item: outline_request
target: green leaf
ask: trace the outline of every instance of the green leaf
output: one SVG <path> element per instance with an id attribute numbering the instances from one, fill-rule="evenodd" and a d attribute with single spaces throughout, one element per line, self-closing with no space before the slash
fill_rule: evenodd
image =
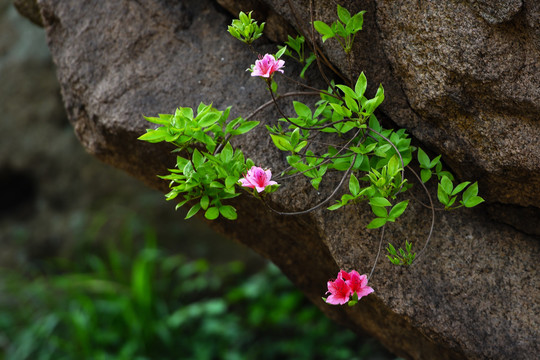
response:
<path id="1" fill-rule="evenodd" d="M 324 43 L 327 39 L 334 37 L 335 35 L 334 31 L 325 23 L 321 21 L 314 21 L 313 25 L 316 30 L 324 37 L 322 39 Z"/>
<path id="2" fill-rule="evenodd" d="M 271 87 L 272 92 L 276 94 L 277 94 L 278 86 L 277 82 L 272 78 Z"/>
<path id="3" fill-rule="evenodd" d="M 359 98 L 355 92 L 350 87 L 343 85 L 337 85 L 335 86 L 342 90 L 344 94 L 352 98 L 353 99 L 359 99 Z"/>
<path id="4" fill-rule="evenodd" d="M 445 176 L 443 176 L 441 180 L 441 184 L 442 188 L 446 194 L 450 195 L 451 194 L 453 189 L 453 185 L 452 181 Z"/>
<path id="5" fill-rule="evenodd" d="M 224 186 L 220 182 L 216 181 L 212 181 L 209 186 L 211 187 L 209 188 L 223 188 Z"/>
<path id="6" fill-rule="evenodd" d="M 432 177 L 432 173 L 431 170 L 423 169 L 422 168 L 420 176 L 421 175 L 422 182 L 425 183 Z"/>
<path id="7" fill-rule="evenodd" d="M 308 143 L 307 141 L 303 141 L 301 142 L 294 148 L 294 152 L 298 152 L 305 147 Z"/>
<path id="8" fill-rule="evenodd" d="M 186 166 L 185 165 L 190 161 L 180 156 L 177 156 L 177 167 L 178 169 L 182 169 Z"/>
<path id="9" fill-rule="evenodd" d="M 233 131 L 234 128 L 240 123 L 242 123 L 243 119 L 240 117 L 238 117 L 228 123 L 227 124 L 225 130 L 225 132 L 229 132 Z"/>
<path id="10" fill-rule="evenodd" d="M 309 56 L 305 61 L 305 65 L 302 70 L 300 74 L 300 76 L 303 80 L 305 77 L 305 73 L 309 67 L 316 59 L 316 57 L 314 53 L 312 51 Z"/>
<path id="11" fill-rule="evenodd" d="M 205 210 L 208 208 L 209 202 L 209 197 L 206 195 L 205 195 L 201 198 L 200 202 L 201 208 Z"/>
<path id="12" fill-rule="evenodd" d="M 319 189 L 320 182 L 322 181 L 322 177 L 317 177 L 319 178 L 315 178 L 310 181 L 313 187 L 317 190 Z"/>
<path id="13" fill-rule="evenodd" d="M 350 175 L 349 188 L 350 192 L 355 196 L 357 196 L 360 190 L 360 187 L 359 182 L 355 175 L 353 174 Z"/>
<path id="14" fill-rule="evenodd" d="M 274 57 L 277 59 L 281 58 L 281 57 L 285 52 L 287 50 L 287 46 L 283 46 L 276 54 Z"/>
<path id="15" fill-rule="evenodd" d="M 198 125 L 201 127 L 208 127 L 212 125 L 217 122 L 220 118 L 221 116 L 221 112 L 210 112 L 206 114 L 198 121 Z"/>
<path id="16" fill-rule="evenodd" d="M 237 219 L 237 215 L 236 211 L 234 207 L 229 205 L 224 205 L 226 206 L 221 206 L 219 209 L 219 213 L 224 217 L 230 220 L 235 220 Z"/>
<path id="17" fill-rule="evenodd" d="M 462 191 L 466 186 L 470 184 L 470 182 L 468 181 L 464 182 L 463 182 L 456 186 L 452 192 L 451 195 L 455 195 Z"/>
<path id="18" fill-rule="evenodd" d="M 383 207 L 387 206 L 391 206 L 391 204 L 386 198 L 382 197 L 374 197 L 369 200 L 370 205 L 379 206 L 383 206 Z"/>
<path id="19" fill-rule="evenodd" d="M 343 24 L 341 22 L 337 21 L 336 21 L 334 22 L 333 22 L 331 27 L 334 32 L 335 33 L 340 36 L 345 38 L 348 35 Z"/>
<path id="20" fill-rule="evenodd" d="M 294 149 L 290 143 L 285 137 L 277 135 L 272 134 L 270 135 L 276 147 L 281 150 L 286 151 L 293 151 Z"/>
<path id="21" fill-rule="evenodd" d="M 339 104 L 334 103 L 330 103 L 330 105 L 336 113 L 345 117 L 349 117 L 353 114 L 352 113 L 348 108 L 344 107 Z"/>
<path id="22" fill-rule="evenodd" d="M 382 218 L 386 218 L 388 217 L 388 213 L 385 207 L 371 205 L 372 212 L 378 217 Z"/>
<path id="23" fill-rule="evenodd" d="M 369 127 L 374 130 L 378 132 L 382 132 L 382 128 L 376 117 L 377 116 L 371 115 L 369 118 Z"/>
<path id="24" fill-rule="evenodd" d="M 243 12 L 241 11 L 239 14 L 239 19 L 243 24 L 247 25 L 251 22 L 247 15 Z"/>
<path id="25" fill-rule="evenodd" d="M 175 210 L 177 210 L 181 207 L 186 203 L 187 203 L 188 200 L 187 199 L 180 202 L 176 205 Z"/>
<path id="26" fill-rule="evenodd" d="M 182 171 L 184 175 L 189 176 L 193 176 L 191 175 L 195 172 L 193 166 L 193 165 L 191 161 L 190 161 L 188 162 L 187 162 Z"/>
<path id="27" fill-rule="evenodd" d="M 195 149 L 192 155 L 192 161 L 195 168 L 199 168 L 203 163 L 205 159 L 201 153 L 196 149 Z"/>
<path id="28" fill-rule="evenodd" d="M 194 216 L 201 208 L 201 207 L 200 203 L 196 203 L 198 204 L 193 205 L 188 212 L 185 218 L 186 219 L 188 219 Z"/>
<path id="29" fill-rule="evenodd" d="M 312 113 L 310 108 L 306 105 L 302 103 L 297 101 L 293 101 L 293 105 L 295 110 L 299 117 L 310 119 L 312 118 Z"/>
<path id="30" fill-rule="evenodd" d="M 335 210 L 336 210 L 342 207 L 343 206 L 341 202 L 339 202 L 335 204 L 327 208 L 327 209 L 332 211 Z"/>
<path id="31" fill-rule="evenodd" d="M 239 180 L 237 177 L 229 175 L 229 176 L 226 177 L 225 182 L 225 187 L 228 188 L 229 188 L 235 185 Z"/>
<path id="32" fill-rule="evenodd" d="M 396 176 L 400 170 L 401 166 L 399 165 L 401 165 L 397 155 L 393 155 L 391 159 L 389 161 L 387 167 L 388 165 L 388 175 L 391 176 Z"/>
<path id="33" fill-rule="evenodd" d="M 371 115 L 374 111 L 376 107 L 376 105 L 377 99 L 375 98 L 368 100 L 363 104 L 362 109 L 362 110 L 365 114 L 367 116 Z"/>
<path id="34" fill-rule="evenodd" d="M 216 207 L 210 207 L 212 208 L 208 208 L 205 213 L 205 217 L 209 220 L 213 220 L 217 218 L 219 216 L 220 212 L 218 208 Z"/>
<path id="35" fill-rule="evenodd" d="M 427 154 L 420 148 L 418 148 L 418 152 L 417 155 L 419 164 L 420 162 L 421 168 L 427 169 L 430 169 L 430 160 Z"/>
<path id="36" fill-rule="evenodd" d="M 344 98 L 346 104 L 349 109 L 353 112 L 358 113 L 359 111 L 358 102 L 351 97 L 346 95 Z"/>
<path id="37" fill-rule="evenodd" d="M 465 201 L 463 202 L 464 206 L 469 208 L 472 207 L 473 207 L 485 201 L 482 197 L 477 196 L 473 196 L 469 198 L 468 198 L 466 202 Z"/>
<path id="38" fill-rule="evenodd" d="M 400 216 L 404 212 L 407 207 L 409 200 L 405 200 L 395 205 L 391 210 L 388 216 L 391 219 L 395 219 Z"/>
<path id="39" fill-rule="evenodd" d="M 354 33 L 362 29 L 363 25 L 363 15 L 365 12 L 366 11 L 361 11 L 353 16 L 347 25 L 347 28 L 349 28 L 349 24 L 352 24 L 350 25 L 352 28 L 352 33 Z"/>
<path id="40" fill-rule="evenodd" d="M 178 114 L 190 120 L 194 119 L 193 118 L 193 109 L 188 107 L 182 107 L 177 109 L 177 114 Z M 202 103 L 199 106 L 199 110 L 201 107 L 201 105 L 205 105 Z"/>
<path id="41" fill-rule="evenodd" d="M 387 219 L 385 218 L 375 218 L 365 227 L 368 229 L 374 229 L 379 228 L 385 225 L 387 221 Z"/>
<path id="42" fill-rule="evenodd" d="M 234 151 L 231 144 L 229 143 L 227 143 L 222 150 L 219 156 L 220 160 L 224 163 L 228 163 L 233 157 Z"/>
<path id="43" fill-rule="evenodd" d="M 441 156 L 442 155 L 439 155 L 433 159 L 430 163 L 429 168 L 433 168 L 434 167 L 438 164 L 439 164 L 439 163 Z M 452 180 L 454 179 L 452 177 L 448 177 Z"/>
<path id="44" fill-rule="evenodd" d="M 440 202 L 445 205 L 448 205 L 449 201 L 449 198 L 447 193 L 445 192 L 443 187 L 441 183 L 440 184 L 439 182 L 438 187 L 437 195 Z"/>
<path id="45" fill-rule="evenodd" d="M 230 25 L 228 27 L 228 32 L 234 37 L 240 40 L 241 40 L 241 38 L 240 34 L 236 28 Z"/>
<path id="46" fill-rule="evenodd" d="M 478 185 L 476 181 L 475 183 L 469 186 L 465 191 L 462 196 L 463 202 L 465 204 L 467 204 L 469 199 L 477 195 L 478 193 Z"/>
<path id="47" fill-rule="evenodd" d="M 367 87 L 367 80 L 365 74 L 362 72 L 358 78 L 356 83 L 355 86 L 355 92 L 357 96 L 357 99 L 361 99 L 364 94 Z"/>
<path id="48" fill-rule="evenodd" d="M 170 123 L 170 117 L 173 115 L 164 115 L 160 114 L 159 117 L 149 117 L 143 116 L 144 119 L 152 123 L 158 124 L 161 125 L 169 125 Z"/>
<path id="49" fill-rule="evenodd" d="M 255 127 L 261 122 L 257 121 L 248 121 L 239 126 L 238 128 L 231 131 L 231 135 L 240 135 L 248 132 Z"/>
<path id="50" fill-rule="evenodd" d="M 375 100 L 376 98 L 377 100 L 375 107 L 377 107 L 383 102 L 385 97 L 384 94 L 384 89 L 381 83 L 378 88 L 377 92 L 375 96 Z"/>
<path id="51" fill-rule="evenodd" d="M 344 171 L 348 169 L 350 167 L 351 163 L 351 159 L 349 158 L 338 158 L 333 164 L 333 168 L 336 170 L 340 171 Z"/>
<path id="52" fill-rule="evenodd" d="M 348 23 L 351 18 L 350 12 L 346 9 L 342 7 L 338 4 L 337 7 L 337 12 L 339 19 L 344 23 Z"/>
<path id="53" fill-rule="evenodd" d="M 296 128 L 292 133 L 290 137 L 290 143 L 293 148 L 298 144 L 300 135 L 300 128 Z"/>
<path id="54" fill-rule="evenodd" d="M 157 142 L 162 141 L 169 135 L 168 132 L 165 127 L 161 127 L 155 130 L 147 130 L 147 132 L 139 137 L 137 138 L 140 140 L 152 142 Z"/>
<path id="55" fill-rule="evenodd" d="M 385 144 L 381 146 L 380 146 L 375 149 L 374 153 L 376 156 L 385 158 L 387 155 L 386 153 L 391 149 L 391 145 L 389 144 Z"/>

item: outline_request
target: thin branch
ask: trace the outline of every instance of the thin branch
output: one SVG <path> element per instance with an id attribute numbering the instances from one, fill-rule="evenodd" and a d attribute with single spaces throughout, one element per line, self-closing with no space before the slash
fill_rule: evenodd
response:
<path id="1" fill-rule="evenodd" d="M 352 121 L 354 121 L 349 118 L 344 119 L 332 122 L 328 124 L 316 127 L 307 127 L 299 125 L 294 122 L 288 117 L 285 115 L 277 103 L 277 98 L 275 97 L 273 92 L 269 83 L 267 83 L 268 91 L 269 89 L 272 99 L 272 101 L 280 114 L 286 121 L 295 126 L 301 129 L 306 130 L 321 130 L 332 126 L 336 124 L 344 122 Z"/>
<path id="2" fill-rule="evenodd" d="M 288 80 L 296 84 L 311 90 L 317 91 L 317 92 L 325 94 L 325 95 L 333 97 L 339 100 L 343 100 L 339 96 L 310 86 L 294 79 L 282 74 L 281 77 L 283 77 Z"/>
<path id="3" fill-rule="evenodd" d="M 315 166 L 309 169 L 299 173 L 284 177 L 279 179 L 282 180 L 297 176 L 298 175 L 304 173 L 313 169 L 319 167 L 325 163 L 330 161 L 336 158 L 338 158 L 338 156 L 343 150 L 348 149 L 347 147 L 358 135 L 362 129 L 359 129 L 349 141 L 333 156 L 329 158 L 326 158 L 322 163 Z M 308 157 L 308 155 L 304 155 L 302 156 Z M 343 157 L 346 157 L 351 155 L 347 155 Z M 356 158 L 357 154 L 356 156 L 355 154 L 355 160 Z"/>
<path id="4" fill-rule="evenodd" d="M 319 92 L 289 92 L 278 96 L 277 99 L 278 100 L 285 97 L 295 96 L 310 95 L 319 95 Z M 254 116 L 265 108 L 273 104 L 274 100 L 270 100 L 260 106 L 247 116 L 244 120 L 248 120 Z M 232 135 L 228 134 L 225 138 L 223 142 L 219 144 L 215 151 L 214 150 L 214 155 L 216 154 L 225 146 L 232 136 Z"/>
<path id="5" fill-rule="evenodd" d="M 290 92 L 280 95 L 275 99 L 278 100 L 285 97 L 297 96 L 308 95 L 319 95 L 320 91 L 316 91 L 311 92 Z M 244 120 L 248 120 L 259 112 L 263 110 L 265 108 L 273 104 L 275 100 L 270 100 L 260 106 L 251 113 Z"/>
<path id="6" fill-rule="evenodd" d="M 340 182 L 331 194 L 331 195 L 315 206 L 309 209 L 301 211 L 295 212 L 281 212 L 270 207 L 267 202 L 263 200 L 264 204 L 272 211 L 280 215 L 284 215 L 288 216 L 293 215 L 299 215 L 306 214 L 315 210 L 319 208 L 332 199 L 341 187 L 347 177 L 350 173 L 355 162 L 357 156 L 355 155 L 351 164 L 346 172 L 342 178 Z"/>
<path id="7" fill-rule="evenodd" d="M 432 220 L 430 230 L 425 244 L 421 251 L 417 253 L 417 255 L 414 260 L 413 263 L 420 257 L 425 250 L 432 236 L 435 220 L 435 209 L 433 203 L 432 198 L 429 192 L 429 191 L 419 176 L 412 168 L 408 166 L 408 167 L 418 180 L 424 189 L 427 195 L 430 203 L 430 207 L 432 211 Z"/>
<path id="8" fill-rule="evenodd" d="M 381 252 L 382 244 L 384 236 L 385 229 L 385 225 L 384 224 L 381 230 L 381 235 L 380 239 L 379 244 L 377 255 L 374 262 L 373 266 L 368 277 L 368 281 L 370 280 L 375 269 Z"/>

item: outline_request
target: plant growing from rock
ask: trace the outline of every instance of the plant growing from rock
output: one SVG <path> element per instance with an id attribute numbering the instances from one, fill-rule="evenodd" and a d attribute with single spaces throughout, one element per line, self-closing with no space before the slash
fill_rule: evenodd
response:
<path id="1" fill-rule="evenodd" d="M 261 55 L 249 69 L 251 76 L 263 79 L 271 99 L 246 118 L 240 117 L 230 120 L 230 107 L 222 111 L 202 102 L 196 110 L 180 107 L 175 113 L 145 118 L 159 127 L 147 130 L 139 139 L 155 143 L 164 141 L 174 145 L 178 154 L 175 168 L 161 178 L 170 181 L 170 191 L 166 196 L 167 201 L 180 197 L 177 208 L 189 203 L 188 219 L 203 210 L 206 219 L 213 220 L 221 216 L 232 221 L 237 218 L 236 209 L 227 201 L 246 191 L 259 199 L 272 211 L 281 215 L 297 215 L 309 213 L 325 206 L 332 212 L 343 207 L 364 202 L 370 206 L 374 217 L 368 225 L 368 229 L 381 228 L 381 238 L 376 259 L 369 276 L 359 274 L 353 270 L 349 273 L 342 270 L 336 279 L 327 283 L 330 296 L 324 300 L 332 304 L 355 304 L 361 298 L 374 290 L 366 285 L 373 273 L 380 253 L 386 224 L 397 220 L 406 211 L 409 201 L 402 196 L 413 185 L 405 176 L 405 169 L 409 170 L 426 191 L 432 213 L 431 229 L 422 249 L 417 254 L 413 249 L 413 243 L 406 241 L 404 250 L 389 243 L 386 249 L 389 261 L 396 265 L 412 265 L 428 244 L 433 231 L 435 219 L 435 204 L 425 184 L 432 179 L 437 179 L 437 197 L 446 211 L 462 207 L 473 207 L 484 201 L 478 194 L 478 185 L 468 181 L 454 184 L 455 179 L 451 173 L 443 169 L 440 155 L 432 159 L 421 149 L 411 145 L 411 139 L 404 129 L 384 129 L 374 113 L 385 97 L 382 84 L 371 99 L 366 93 L 367 79 L 363 71 L 354 82 L 347 78 L 342 85 L 329 80 L 323 70 L 323 65 L 333 69 L 316 45 L 315 30 L 322 36 L 322 42 L 335 38 L 347 55 L 350 70 L 350 54 L 356 34 L 362 29 L 364 11 L 353 15 L 338 4 L 337 10 L 338 20 L 329 25 L 321 21 L 312 21 L 311 38 L 304 34 L 289 38 L 285 46 L 279 46 L 277 53 Z M 281 117 L 276 124 L 265 124 L 275 148 L 287 153 L 287 168 L 279 173 L 277 179 L 272 179 L 272 170 L 257 166 L 230 142 L 233 137 L 246 134 L 260 123 L 251 119 L 259 110 L 273 105 Z M 273 209 L 267 200 L 267 196 L 279 190 L 279 183 L 295 176 L 305 176 L 317 192 L 325 177 L 329 172 L 341 173 L 340 180 L 327 197 L 315 205 L 301 211 L 286 212 Z M 280 74 L 310 91 L 301 94 L 319 96 L 313 107 L 299 101 L 292 102 L 295 113 L 287 115 L 280 105 L 280 99 L 301 93 L 279 94 L 274 77 L 278 73 L 284 73 L 285 61 L 281 59 L 285 54 L 304 66 L 299 76 L 303 78 L 310 65 L 315 62 L 327 84 L 327 89 L 317 89 Z M 245 43 L 255 52 L 252 43 L 263 34 L 264 23 L 260 25 L 248 14 L 241 12 L 228 29 L 230 34 Z M 420 169 L 420 175 L 409 165 L 416 159 Z M 306 45 L 313 50 L 306 58 Z"/>

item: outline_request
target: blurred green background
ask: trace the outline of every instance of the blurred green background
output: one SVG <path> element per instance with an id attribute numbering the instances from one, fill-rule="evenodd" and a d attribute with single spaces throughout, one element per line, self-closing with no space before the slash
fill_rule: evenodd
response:
<path id="1" fill-rule="evenodd" d="M 0 144 L 0 359 L 354 359 L 394 359 L 375 340 L 359 337 L 331 322 L 292 285 L 277 268 L 249 250 L 216 234 L 198 220 L 183 221 L 183 213 L 174 211 L 174 204 L 166 203 L 162 194 L 147 188 L 131 177 L 98 161 L 86 153 L 78 142 L 63 110 L 59 88 L 43 31 L 18 14 L 9 0 L 0 0 L 0 131 Z"/>

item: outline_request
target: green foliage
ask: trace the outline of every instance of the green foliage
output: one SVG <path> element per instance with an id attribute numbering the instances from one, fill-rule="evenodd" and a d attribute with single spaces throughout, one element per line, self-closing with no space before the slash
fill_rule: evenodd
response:
<path id="1" fill-rule="evenodd" d="M 411 265 L 416 257 L 416 253 L 412 252 L 412 244 L 407 241 L 405 243 L 405 250 L 400 247 L 397 251 L 392 244 L 389 243 L 386 249 L 387 249 L 388 253 L 387 258 L 395 265 L 402 266 L 406 266 Z"/>
<path id="2" fill-rule="evenodd" d="M 316 60 L 316 56 L 312 51 L 306 59 L 305 56 L 305 38 L 299 35 L 294 38 L 288 35 L 288 41 L 284 42 L 287 46 L 283 47 L 278 45 L 278 49 L 282 50 L 283 48 L 287 48 L 284 52 L 284 54 L 294 59 L 304 66 L 299 75 L 303 80 L 305 77 L 305 73 L 311 64 Z M 293 49 L 294 53 L 290 50 L 288 48 Z"/>
<path id="3" fill-rule="evenodd" d="M 35 274 L 30 279 L 4 269 L 0 290 L 4 295 L 0 309 L 0 358 L 13 360 L 54 359 L 270 359 L 282 358 L 306 359 L 340 359 L 361 358 L 370 352 L 371 345 L 358 339 L 353 333 L 340 329 L 320 313 L 280 272 L 275 266 L 270 265 L 255 273 L 249 272 L 242 263 L 232 262 L 221 265 L 212 265 L 203 259 L 191 260 L 179 255 L 171 255 L 158 248 L 152 229 L 134 232 L 135 238 L 128 236 L 124 245 L 117 247 L 111 237 L 108 250 L 104 253 L 81 249 L 76 262 L 51 263 L 46 274 Z M 132 248 L 131 244 L 143 239 L 146 245 L 138 250 Z"/>
<path id="4" fill-rule="evenodd" d="M 366 11 L 362 11 L 352 16 L 349 11 L 338 4 L 337 7 L 338 20 L 334 21 L 330 26 L 321 21 L 314 21 L 314 27 L 322 36 L 322 41 L 324 42 L 331 38 L 336 38 L 346 54 L 351 52 L 355 36 L 358 31 L 362 30 L 363 24 L 363 15 Z"/>
<path id="5" fill-rule="evenodd" d="M 175 169 L 169 169 L 170 174 L 160 177 L 170 181 L 171 190 L 166 196 L 166 200 L 172 200 L 182 194 L 182 198 L 177 207 L 190 203 L 191 207 L 185 218 L 191 218 L 202 209 L 207 219 L 214 220 L 220 215 L 230 220 L 235 220 L 237 216 L 235 208 L 222 202 L 240 195 L 236 190 L 236 186 L 243 172 L 253 165 L 252 161 L 245 158 L 241 150 L 233 149 L 229 141 L 232 136 L 240 135 L 249 131 L 260 123 L 256 121 L 247 121 L 240 117 L 228 122 L 230 107 L 223 111 L 219 111 L 211 106 L 201 103 L 198 108 L 196 117 L 192 108 L 179 108 L 174 115 L 166 115 L 160 114 L 158 118 L 146 117 L 148 121 L 160 125 L 157 129 L 150 129 L 138 139 L 154 143 L 164 141 L 174 144 L 185 157 L 178 155 Z"/>
<path id="6" fill-rule="evenodd" d="M 458 202 L 462 205 L 451 208 L 455 202 L 458 194 L 466 188 L 471 183 L 467 181 L 460 183 L 454 189 L 453 182 L 447 176 L 443 176 L 438 186 L 437 196 L 440 202 L 444 205 L 446 210 L 453 209 L 464 206 L 467 207 L 473 207 L 485 201 L 484 199 L 478 196 L 478 185 L 476 182 L 468 187 L 462 194 L 462 200 Z"/>
<path id="7" fill-rule="evenodd" d="M 234 37 L 243 42 L 249 45 L 258 38 L 262 36 L 265 24 L 258 25 L 256 21 L 251 18 L 252 11 L 246 15 L 244 12 L 239 12 L 239 19 L 234 19 L 232 23 L 228 28 L 228 32 Z"/>
<path id="8" fill-rule="evenodd" d="M 373 113 L 384 99 L 384 90 L 380 86 L 374 98 L 369 99 L 364 96 L 368 84 L 364 73 L 359 76 L 354 89 L 344 85 L 337 85 L 338 96 L 328 96 L 333 90 L 321 94 L 321 99 L 313 110 L 305 104 L 297 101 L 292 102 L 297 116 L 279 120 L 287 126 L 277 125 L 273 127 L 267 126 L 275 146 L 280 150 L 291 152 L 287 159 L 291 169 L 288 174 L 302 174 L 310 179 L 313 186 L 318 190 L 323 177 L 327 171 L 353 172 L 349 179 L 349 193 L 344 194 L 338 202 L 327 209 L 336 210 L 350 203 L 356 203 L 374 198 L 383 198 L 391 206 L 390 200 L 394 200 L 399 192 L 407 189 L 406 180 L 402 178 L 403 166 L 412 160 L 410 140 L 404 130 L 395 131 L 382 128 Z M 318 131 L 332 133 L 339 138 L 351 133 L 355 134 L 344 146 L 338 147 L 329 145 L 325 153 L 318 155 L 310 150 L 301 153 L 303 149 L 310 148 L 310 139 L 314 138 L 312 133 Z M 382 226 L 388 221 L 394 222 L 405 210 L 407 201 L 396 204 L 396 209 L 380 217 L 380 208 L 375 208 L 374 212 L 377 216 L 367 228 L 377 228 Z M 356 177 L 356 172 L 366 172 L 366 176 Z"/>

